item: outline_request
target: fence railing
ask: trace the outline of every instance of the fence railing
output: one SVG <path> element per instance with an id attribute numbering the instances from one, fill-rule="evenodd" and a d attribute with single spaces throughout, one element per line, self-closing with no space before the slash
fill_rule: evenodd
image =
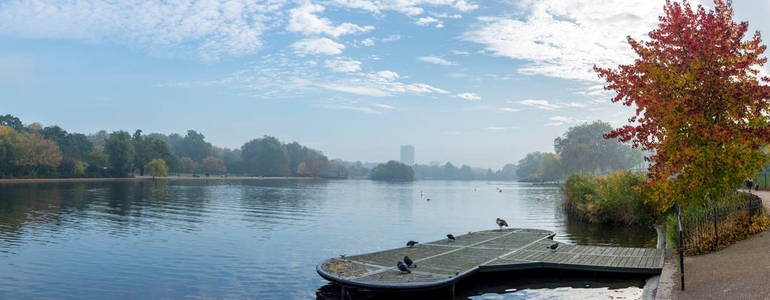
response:
<path id="1" fill-rule="evenodd" d="M 759 215 L 763 212 L 762 200 L 755 195 L 751 195 L 749 200 L 736 203 L 719 204 L 693 212 L 685 213 L 680 214 L 681 221 L 682 241 L 682 249 L 685 253 L 700 252 L 706 249 L 713 250 L 719 248 L 720 235 L 729 234 L 733 232 L 745 230 L 742 227 L 751 225 L 753 218 Z"/>
<path id="2" fill-rule="evenodd" d="M 735 227 L 751 226 L 753 219 L 754 218 L 763 214 L 763 208 L 762 201 L 758 196 L 750 194 L 750 199 L 746 201 L 735 203 L 718 204 L 709 208 L 705 208 L 692 212 L 682 214 L 679 204 L 676 205 L 677 211 L 677 229 L 678 233 L 680 274 L 681 290 L 685 290 L 684 261 L 683 257 L 685 253 L 690 252 L 695 249 L 699 252 L 707 247 L 713 250 L 719 247 L 719 241 L 720 233 L 731 233 L 737 230 L 745 230 L 745 228 L 737 228 Z M 733 219 L 728 222 L 728 217 Z"/>

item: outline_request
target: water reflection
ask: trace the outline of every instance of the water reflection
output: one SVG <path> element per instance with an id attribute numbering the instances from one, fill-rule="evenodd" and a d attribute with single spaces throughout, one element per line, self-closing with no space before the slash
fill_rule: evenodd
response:
<path id="1" fill-rule="evenodd" d="M 410 183 L 381 183 L 364 180 L 321 181 L 317 180 L 267 180 L 149 181 L 24 184 L 0 184 L 0 266 L 0 298 L 178 298 L 193 297 L 214 298 L 309 299 L 330 287 L 315 272 L 315 265 L 325 259 L 343 254 L 355 254 L 402 246 L 406 240 L 432 241 L 447 234 L 494 228 L 495 217 L 505 217 L 513 227 L 530 227 L 556 231 L 558 240 L 578 244 L 639 246 L 654 245 L 655 234 L 646 228 L 610 228 L 570 221 L 560 209 L 562 200 L 556 188 L 525 185 L 504 185 L 502 194 L 496 189 L 500 183 L 436 181 L 421 181 Z M 523 289 L 520 282 L 503 282 L 496 286 L 469 287 L 465 296 L 477 296 L 477 291 L 509 297 L 511 288 Z"/>

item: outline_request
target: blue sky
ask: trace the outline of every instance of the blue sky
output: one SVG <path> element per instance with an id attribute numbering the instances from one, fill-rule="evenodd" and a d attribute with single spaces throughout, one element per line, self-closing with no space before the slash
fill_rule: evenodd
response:
<path id="1" fill-rule="evenodd" d="M 196 129 L 217 145 L 232 148 L 267 133 L 285 141 L 296 141 L 324 151 L 329 157 L 367 161 L 398 159 L 399 144 L 415 144 L 417 163 L 436 161 L 495 168 L 518 160 L 531 151 L 552 151 L 552 140 L 571 126 L 598 119 L 621 125 L 632 111 L 609 101 L 613 94 L 601 91 L 601 83 L 591 70 L 591 65 L 610 66 L 632 62 L 633 56 L 625 41 L 625 35 L 642 38 L 654 25 L 665 1 L 621 0 L 589 1 L 570 0 L 512 1 L 440 0 L 218 1 L 50 1 L 0 1 L 0 113 L 12 113 L 27 122 L 59 125 L 70 131 L 89 133 L 104 129 L 170 133 Z M 752 31 L 770 29 L 765 17 L 770 9 L 765 1 L 735 1 L 737 19 L 750 21 Z"/>

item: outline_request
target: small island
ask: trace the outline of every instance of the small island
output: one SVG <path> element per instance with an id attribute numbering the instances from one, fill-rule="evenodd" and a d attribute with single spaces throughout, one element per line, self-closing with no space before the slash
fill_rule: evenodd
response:
<path id="1" fill-rule="evenodd" d="M 385 164 L 379 164 L 371 171 L 370 175 L 370 179 L 374 180 L 389 181 L 414 181 L 415 176 L 412 167 L 402 163 L 395 161 L 391 160 Z"/>

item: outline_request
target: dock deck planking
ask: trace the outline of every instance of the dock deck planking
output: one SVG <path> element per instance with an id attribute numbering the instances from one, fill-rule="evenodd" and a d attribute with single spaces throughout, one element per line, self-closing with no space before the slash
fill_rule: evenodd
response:
<path id="1" fill-rule="evenodd" d="M 522 270 L 540 268 L 559 268 L 563 269 L 646 274 L 658 274 L 663 268 L 661 249 L 572 245 L 553 241 L 554 232 L 534 229 L 507 229 L 475 232 L 456 236 L 455 242 L 445 238 L 432 242 L 419 244 L 412 248 L 404 247 L 358 255 L 330 259 L 318 265 L 317 272 L 326 279 L 344 286 L 377 290 L 403 290 L 436 288 L 449 285 L 473 273 L 500 270 Z M 401 274 L 394 265 L 407 254 L 419 267 L 410 269 L 412 274 Z M 555 252 L 548 247 L 554 243 L 560 243 Z"/>

